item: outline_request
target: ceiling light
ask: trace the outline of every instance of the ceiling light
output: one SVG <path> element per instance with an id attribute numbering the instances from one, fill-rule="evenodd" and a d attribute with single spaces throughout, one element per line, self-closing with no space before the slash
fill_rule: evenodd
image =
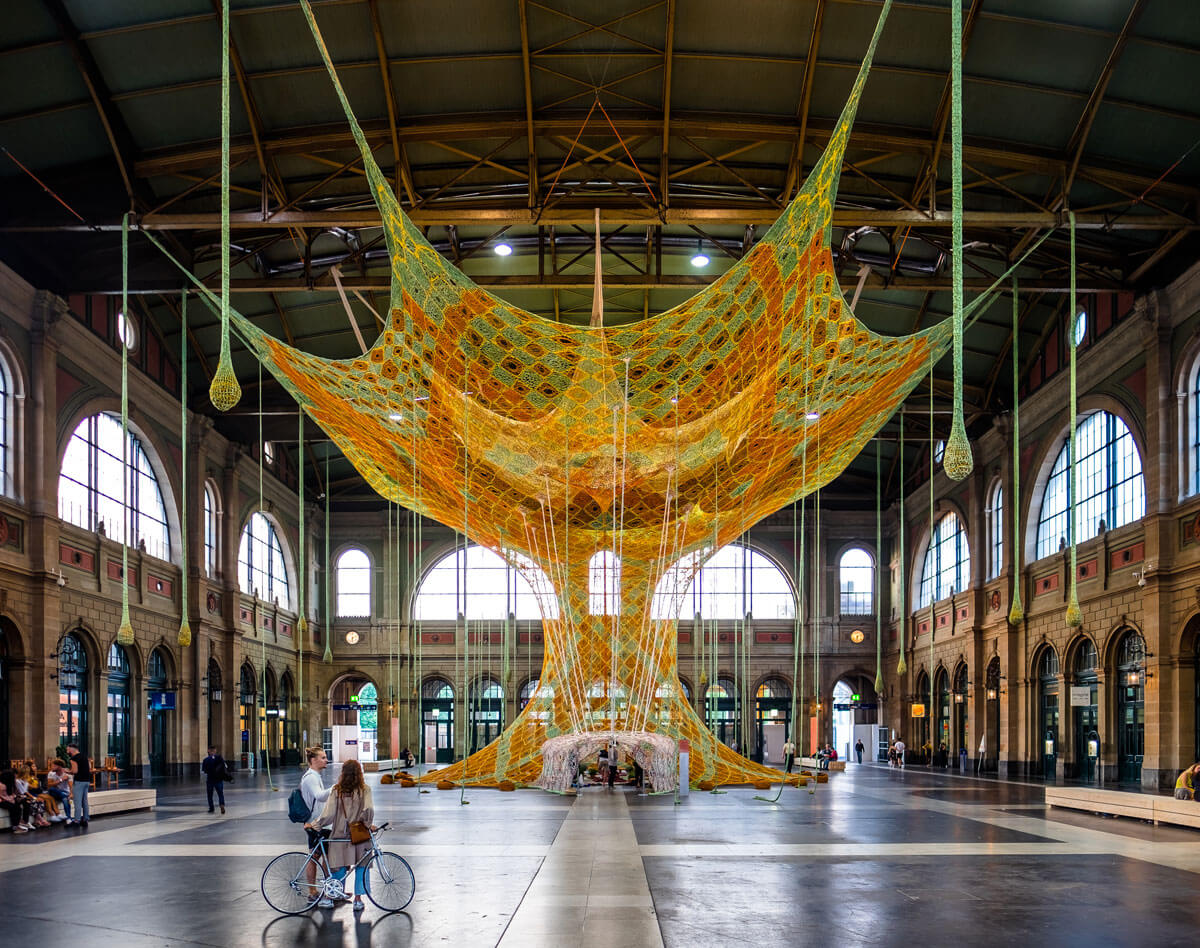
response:
<path id="1" fill-rule="evenodd" d="M 388 417 L 391 421 L 396 422 L 403 420 L 403 415 L 398 412 L 391 412 Z"/>
<path id="2" fill-rule="evenodd" d="M 695 268 L 702 268 L 708 265 L 710 261 L 709 257 L 699 250 L 690 260 L 691 265 Z"/>
<path id="3" fill-rule="evenodd" d="M 501 242 L 494 245 L 493 250 L 495 254 L 502 257 L 506 257 L 512 254 L 512 246 L 504 242 Z"/>
<path id="4" fill-rule="evenodd" d="M 820 413 L 816 411 L 810 411 L 806 413 L 805 417 L 807 421 L 814 421 L 820 419 Z"/>

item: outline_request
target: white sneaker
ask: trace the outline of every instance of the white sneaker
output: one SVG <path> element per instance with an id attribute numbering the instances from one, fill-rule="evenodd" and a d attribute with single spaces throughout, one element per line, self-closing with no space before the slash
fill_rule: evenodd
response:
<path id="1" fill-rule="evenodd" d="M 357 913 L 365 909 L 365 903 L 362 901 L 356 901 L 353 905 L 353 911 Z"/>
<path id="2" fill-rule="evenodd" d="M 13 832 L 19 834 L 28 832 L 30 829 L 23 824 L 19 824 L 13 828 Z"/>
<path id="3" fill-rule="evenodd" d="M 323 897 L 317 902 L 317 906 L 324 909 L 333 908 L 334 906 L 334 902 L 328 898 Z"/>
<path id="4" fill-rule="evenodd" d="M 65 817 L 61 815 L 56 815 L 49 817 L 50 822 L 55 823 L 59 823 L 64 821 Z"/>

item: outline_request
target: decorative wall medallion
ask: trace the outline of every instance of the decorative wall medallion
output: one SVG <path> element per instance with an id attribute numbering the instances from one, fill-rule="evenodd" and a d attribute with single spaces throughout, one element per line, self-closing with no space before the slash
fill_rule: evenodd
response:
<path id="1" fill-rule="evenodd" d="M 998 611 L 1001 607 L 1001 595 L 999 590 L 993 590 L 990 597 L 990 607 L 992 611 Z"/>

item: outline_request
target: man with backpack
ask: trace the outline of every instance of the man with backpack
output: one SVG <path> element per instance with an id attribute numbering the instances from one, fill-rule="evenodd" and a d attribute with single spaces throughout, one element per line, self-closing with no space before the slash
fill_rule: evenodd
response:
<path id="1" fill-rule="evenodd" d="M 328 764 L 328 758 L 322 746 L 313 746 L 306 749 L 308 768 L 302 777 L 300 784 L 289 797 L 288 810 L 290 821 L 304 824 L 315 822 L 319 817 L 332 788 L 324 788 L 321 773 Z M 328 831 L 311 830 L 305 826 L 308 847 L 311 851 L 317 844 L 323 831 L 328 836 Z M 316 882 L 316 863 L 310 859 L 306 867 L 309 884 Z M 323 896 L 317 905 L 322 908 L 330 908 L 334 903 Z"/>
<path id="2" fill-rule="evenodd" d="M 220 807 L 221 815 L 226 813 L 223 784 L 230 777 L 228 765 L 221 755 L 217 753 L 217 748 L 211 744 L 208 748 L 208 755 L 202 763 L 201 768 L 206 780 L 206 789 L 209 813 L 214 813 L 214 806 L 213 795 L 215 790 Z"/>

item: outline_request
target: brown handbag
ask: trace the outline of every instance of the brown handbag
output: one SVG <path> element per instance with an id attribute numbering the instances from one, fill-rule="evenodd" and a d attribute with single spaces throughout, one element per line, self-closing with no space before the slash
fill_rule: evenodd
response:
<path id="1" fill-rule="evenodd" d="M 360 845 L 369 842 L 372 838 L 369 826 L 365 822 L 358 820 L 348 822 L 348 838 L 353 845 Z M 339 807 L 343 802 L 339 797 Z"/>

